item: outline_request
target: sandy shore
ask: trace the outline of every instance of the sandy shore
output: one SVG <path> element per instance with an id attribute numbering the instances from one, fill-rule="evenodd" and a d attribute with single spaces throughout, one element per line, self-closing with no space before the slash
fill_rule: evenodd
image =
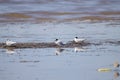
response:
<path id="1" fill-rule="evenodd" d="M 83 46 L 96 45 L 109 44 L 120 45 L 120 41 L 108 41 L 95 43 L 87 42 L 76 43 L 73 41 L 69 41 L 69 42 L 63 45 L 64 46 L 59 46 L 52 42 L 48 42 L 34 43 L 30 42 L 32 43 L 17 43 L 13 45 L 9 46 L 6 46 L 5 43 L 0 43 L 0 48 L 5 48 L 9 47 L 18 48 L 58 48 L 56 47 L 68 48 L 79 47 Z"/>
<path id="2" fill-rule="evenodd" d="M 90 45 L 92 43 L 86 42 L 76 43 L 72 41 L 70 42 L 69 42 L 63 45 L 64 46 L 59 46 L 52 42 L 51 42 L 46 43 L 48 42 L 44 43 L 46 42 L 39 43 L 17 43 L 13 45 L 9 46 L 6 46 L 5 43 L 0 43 L 0 48 L 5 48 L 9 47 L 18 48 L 53 48 L 60 47 L 64 48 L 77 47 Z"/>

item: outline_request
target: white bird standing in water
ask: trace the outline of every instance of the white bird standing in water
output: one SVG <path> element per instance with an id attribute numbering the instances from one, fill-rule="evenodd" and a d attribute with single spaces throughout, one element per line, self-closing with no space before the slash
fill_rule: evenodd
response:
<path id="1" fill-rule="evenodd" d="M 16 43 L 16 42 L 6 39 L 8 40 L 4 43 L 8 46 L 10 46 Z"/>
<path id="2" fill-rule="evenodd" d="M 60 46 L 64 45 L 63 42 L 58 39 L 56 39 L 55 41 L 55 45 L 56 44 Z"/>
<path id="3" fill-rule="evenodd" d="M 86 39 L 80 39 L 77 37 L 75 37 L 74 40 L 76 43 L 79 43 L 84 41 Z"/>

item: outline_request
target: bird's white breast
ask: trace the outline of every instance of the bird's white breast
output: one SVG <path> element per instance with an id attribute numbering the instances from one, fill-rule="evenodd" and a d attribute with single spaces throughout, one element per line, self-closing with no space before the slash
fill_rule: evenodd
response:
<path id="1" fill-rule="evenodd" d="M 17 42 L 10 41 L 6 41 L 6 45 L 8 46 L 12 46 L 11 45 L 16 43 Z"/>

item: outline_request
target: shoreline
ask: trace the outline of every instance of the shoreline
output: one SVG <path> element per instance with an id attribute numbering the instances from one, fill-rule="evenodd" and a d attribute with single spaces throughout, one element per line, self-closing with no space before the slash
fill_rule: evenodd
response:
<path id="1" fill-rule="evenodd" d="M 6 44 L 4 43 L 0 43 L 0 48 L 2 49 L 3 48 L 7 48 L 11 47 L 14 48 L 68 48 L 79 47 L 92 45 L 99 46 L 97 45 L 109 44 L 116 45 L 120 45 L 120 41 L 109 41 L 94 43 L 90 42 L 86 42 L 76 43 L 73 41 L 69 41 L 69 42 L 65 44 L 62 46 L 57 45 L 53 42 L 48 42 L 34 43 L 31 42 L 27 43 L 17 43 L 15 44 L 10 46 L 6 46 Z"/>
<path id="2" fill-rule="evenodd" d="M 74 41 L 70 41 L 72 42 L 69 42 L 65 44 L 62 46 L 56 45 L 56 44 L 52 42 L 48 42 L 34 43 L 17 43 L 13 45 L 9 46 L 8 46 L 4 43 L 0 43 L 0 48 L 6 48 L 10 47 L 15 48 L 59 48 L 57 47 L 62 48 L 69 48 L 76 47 L 87 46 L 91 44 L 92 43 L 87 42 L 75 43 Z"/>

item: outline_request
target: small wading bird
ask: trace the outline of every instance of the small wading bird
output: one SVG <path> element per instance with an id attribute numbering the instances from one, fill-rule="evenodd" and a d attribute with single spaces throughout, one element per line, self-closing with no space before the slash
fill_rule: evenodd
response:
<path id="1" fill-rule="evenodd" d="M 8 40 L 5 42 L 6 46 L 10 46 L 16 43 L 16 42 L 6 39 Z"/>
<path id="2" fill-rule="evenodd" d="M 75 43 L 79 43 L 85 41 L 85 39 L 80 39 L 77 37 L 75 37 L 74 40 Z"/>
<path id="3" fill-rule="evenodd" d="M 55 44 L 59 46 L 63 46 L 64 45 L 63 42 L 58 39 L 56 39 L 55 42 Z"/>

